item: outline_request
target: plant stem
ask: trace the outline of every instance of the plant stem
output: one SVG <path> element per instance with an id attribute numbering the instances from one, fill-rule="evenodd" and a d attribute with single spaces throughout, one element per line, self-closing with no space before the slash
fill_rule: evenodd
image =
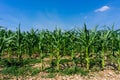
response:
<path id="1" fill-rule="evenodd" d="M 104 69 L 105 64 L 104 55 L 104 48 L 105 50 L 104 46 L 104 42 L 102 45 L 102 55 L 101 53 L 102 59 L 102 63 L 101 63 L 102 65 L 102 69 Z"/>
<path id="2" fill-rule="evenodd" d="M 90 66 L 89 63 L 90 65 L 89 56 L 89 49 L 90 48 L 86 47 L 86 67 L 88 71 Z"/>

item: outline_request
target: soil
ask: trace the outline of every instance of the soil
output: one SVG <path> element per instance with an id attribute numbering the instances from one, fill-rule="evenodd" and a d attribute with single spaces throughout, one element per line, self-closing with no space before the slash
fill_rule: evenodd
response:
<path id="1" fill-rule="evenodd" d="M 72 75 L 67 75 L 65 76 L 57 75 L 53 78 L 48 78 L 44 76 L 47 76 L 47 73 L 40 72 L 39 74 L 35 76 L 31 76 L 19 77 L 11 77 L 11 79 L 9 75 L 9 77 L 6 75 L 2 76 L 4 75 L 0 75 L 0 80 L 120 80 L 120 73 L 118 72 L 116 72 L 112 70 L 105 70 L 97 72 L 92 72 L 90 73 L 86 76 L 76 75 L 78 74 Z"/>
<path id="2" fill-rule="evenodd" d="M 21 76 L 18 77 L 14 76 L 4 75 L 0 73 L 0 74 L 0 80 L 120 80 L 120 72 L 118 71 L 112 70 L 112 68 L 106 68 L 105 70 L 101 71 L 90 72 L 87 76 L 83 76 L 75 74 L 76 75 L 65 75 L 55 74 L 57 75 L 53 78 L 48 78 L 48 73 L 42 72 L 41 72 L 38 74 L 34 76 L 23 76 L 25 77 Z M 32 67 L 34 68 L 38 68 L 42 65 L 40 63 L 36 63 L 35 65 L 34 63 Z M 49 60 L 45 59 L 47 63 Z M 0 68 L 0 72 L 1 72 L 2 68 Z M 48 66 L 50 65 L 45 65 Z"/>

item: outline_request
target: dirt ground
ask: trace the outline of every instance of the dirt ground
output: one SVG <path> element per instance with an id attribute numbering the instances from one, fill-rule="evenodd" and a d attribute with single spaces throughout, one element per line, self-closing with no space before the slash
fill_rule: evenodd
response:
<path id="1" fill-rule="evenodd" d="M 57 75 L 53 78 L 43 78 L 42 76 L 44 75 L 45 77 L 46 73 L 40 73 L 37 75 L 33 77 L 34 76 L 30 77 L 32 76 L 19 77 L 15 77 L 11 78 L 9 76 L 9 79 L 7 75 L 5 76 L 0 75 L 0 80 L 120 80 L 120 73 L 118 72 L 116 72 L 112 70 L 105 70 L 97 72 L 92 72 L 87 75 L 88 76 L 75 75 L 77 74 L 73 75 L 67 76 L 69 75 L 65 76 Z"/>

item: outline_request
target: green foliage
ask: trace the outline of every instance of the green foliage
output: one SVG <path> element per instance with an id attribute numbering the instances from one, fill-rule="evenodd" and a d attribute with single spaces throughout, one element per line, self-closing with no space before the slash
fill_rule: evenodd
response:
<path id="1" fill-rule="evenodd" d="M 7 66 L 7 68 L 5 69 L 4 67 L 3 72 L 3 73 L 7 73 L 7 71 L 5 70 L 8 70 L 8 74 L 13 74 L 13 73 L 17 75 L 22 74 L 22 69 L 26 71 L 31 69 L 30 68 L 26 69 L 20 68 L 17 67 L 23 67 L 26 65 L 35 65 L 33 64 L 38 63 L 42 66 L 39 66 L 40 70 L 36 69 L 32 71 L 31 72 L 32 75 L 36 74 L 40 71 L 53 72 L 62 72 L 66 74 L 75 74 L 80 72 L 82 74 L 86 74 L 87 72 L 81 69 L 85 68 L 87 71 L 92 70 L 92 71 L 99 70 L 103 69 L 108 66 L 108 64 L 116 65 L 118 70 L 120 70 L 120 29 L 114 30 L 114 25 L 110 28 L 106 26 L 103 26 L 107 28 L 105 29 L 97 30 L 97 26 L 93 29 L 92 30 L 88 29 L 86 24 L 85 23 L 82 29 L 74 29 L 66 31 L 62 30 L 58 28 L 52 31 L 48 30 L 36 30 L 32 29 L 29 31 L 21 31 L 20 26 L 20 24 L 16 31 L 14 31 L 8 30 L 3 27 L 0 27 L 0 62 L 1 66 Z M 46 65 L 48 66 L 46 68 L 45 64 Z"/>
<path id="2" fill-rule="evenodd" d="M 19 76 L 23 75 L 21 76 L 28 75 L 29 75 L 29 71 L 33 70 L 29 67 L 22 67 L 12 66 L 10 67 L 5 67 L 2 71 L 1 70 L 2 74 L 8 75 Z"/>
<path id="3" fill-rule="evenodd" d="M 33 76 L 39 73 L 40 71 L 40 69 L 36 68 L 34 69 L 32 69 L 31 72 L 31 76 Z"/>

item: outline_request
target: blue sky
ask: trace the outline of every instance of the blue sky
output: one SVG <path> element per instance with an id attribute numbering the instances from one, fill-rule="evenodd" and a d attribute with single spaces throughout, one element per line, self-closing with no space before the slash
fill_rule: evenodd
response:
<path id="1" fill-rule="evenodd" d="M 19 23 L 21 23 L 21 26 L 22 30 L 28 30 L 31 28 L 44 29 L 48 29 L 52 30 L 56 27 L 60 27 L 62 29 L 71 29 L 75 27 L 82 27 L 83 23 L 86 23 L 89 28 L 93 27 L 96 25 L 110 25 L 115 24 L 115 28 L 119 28 L 120 22 L 120 4 L 119 6 L 120 0 L 0 0 L 0 25 L 3 26 L 7 27 L 9 29 L 15 30 Z"/>

